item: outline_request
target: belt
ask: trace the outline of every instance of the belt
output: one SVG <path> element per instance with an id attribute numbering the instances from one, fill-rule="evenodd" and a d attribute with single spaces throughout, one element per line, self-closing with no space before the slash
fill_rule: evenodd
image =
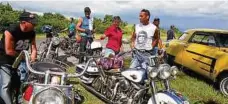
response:
<path id="1" fill-rule="evenodd" d="M 153 49 L 151 50 L 137 50 L 140 52 L 144 53 L 145 52 L 149 53 L 153 51 Z"/>

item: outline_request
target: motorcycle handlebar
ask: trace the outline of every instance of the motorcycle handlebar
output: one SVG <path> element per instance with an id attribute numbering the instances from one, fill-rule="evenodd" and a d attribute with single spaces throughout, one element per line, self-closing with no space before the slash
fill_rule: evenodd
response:
<path id="1" fill-rule="evenodd" d="M 76 74 L 67 74 L 64 72 L 57 72 L 49 71 L 49 70 L 45 72 L 43 72 L 37 71 L 32 68 L 29 59 L 30 61 L 29 56 L 29 55 L 28 51 L 25 51 L 25 50 L 21 52 L 14 62 L 12 66 L 12 68 L 17 68 L 22 59 L 25 59 L 26 65 L 26 66 L 30 72 L 35 73 L 33 74 L 45 75 L 47 73 L 55 75 L 60 75 L 58 76 L 66 75 L 68 77 L 78 77 L 84 74 L 85 72 L 85 70 L 83 70 L 80 74 L 74 73 Z M 88 67 L 89 63 L 87 63 L 86 67 Z M 91 61 L 91 60 L 92 59 L 88 60 Z"/>

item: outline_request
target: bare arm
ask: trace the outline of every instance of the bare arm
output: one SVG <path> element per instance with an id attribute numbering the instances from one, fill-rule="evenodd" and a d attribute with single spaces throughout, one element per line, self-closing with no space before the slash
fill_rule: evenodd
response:
<path id="1" fill-rule="evenodd" d="M 76 30 L 80 31 L 81 32 L 85 32 L 85 29 L 79 27 L 83 24 L 82 23 L 83 19 L 81 18 L 80 17 L 76 26 Z"/>
<path id="2" fill-rule="evenodd" d="M 14 41 L 13 37 L 9 31 L 5 31 L 4 35 L 5 33 L 5 50 L 7 55 L 12 56 L 14 57 L 18 55 L 19 54 L 15 51 L 14 46 Z"/>
<path id="3" fill-rule="evenodd" d="M 132 49 L 136 46 L 133 45 L 135 45 L 135 41 L 136 37 L 135 31 L 133 31 L 131 39 L 131 47 Z"/>
<path id="4" fill-rule="evenodd" d="M 37 55 L 37 50 L 35 36 L 33 40 L 32 39 L 31 52 L 32 50 L 31 55 L 31 60 L 33 63 L 36 59 Z"/>
<path id="5" fill-rule="evenodd" d="M 152 47 L 154 47 L 157 43 L 158 45 L 159 39 L 159 29 L 156 28 L 153 39 L 152 43 Z"/>
<path id="6" fill-rule="evenodd" d="M 106 38 L 106 35 L 104 33 L 101 37 L 100 35 L 100 39 L 102 40 Z"/>
<path id="7" fill-rule="evenodd" d="M 133 26 L 133 30 L 131 38 L 131 44 L 130 45 L 132 49 L 134 48 L 136 36 L 135 29 L 135 23 Z"/>

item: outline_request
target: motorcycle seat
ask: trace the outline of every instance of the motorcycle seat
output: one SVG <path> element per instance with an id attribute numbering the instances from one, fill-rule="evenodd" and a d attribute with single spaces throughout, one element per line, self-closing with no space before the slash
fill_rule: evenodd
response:
<path id="1" fill-rule="evenodd" d="M 114 75 L 112 74 L 116 75 L 120 75 L 121 73 L 121 69 L 119 68 L 117 69 L 113 69 L 105 70 L 104 72 L 108 74 L 111 74 Z"/>
<path id="2" fill-rule="evenodd" d="M 66 70 L 66 69 L 58 65 L 53 63 L 43 62 L 37 62 L 33 64 L 32 68 L 37 71 L 42 72 L 44 72 L 48 70 L 55 72 L 65 72 Z"/>

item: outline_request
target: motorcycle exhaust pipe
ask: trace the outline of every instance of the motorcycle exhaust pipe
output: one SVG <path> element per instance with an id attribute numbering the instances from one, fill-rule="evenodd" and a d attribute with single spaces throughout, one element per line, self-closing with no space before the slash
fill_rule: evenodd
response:
<path id="1" fill-rule="evenodd" d="M 113 96 L 111 99 L 111 100 L 115 100 L 114 99 L 116 96 L 116 92 L 117 94 L 118 88 L 120 83 L 118 82 L 115 86 L 113 93 L 112 97 Z"/>

